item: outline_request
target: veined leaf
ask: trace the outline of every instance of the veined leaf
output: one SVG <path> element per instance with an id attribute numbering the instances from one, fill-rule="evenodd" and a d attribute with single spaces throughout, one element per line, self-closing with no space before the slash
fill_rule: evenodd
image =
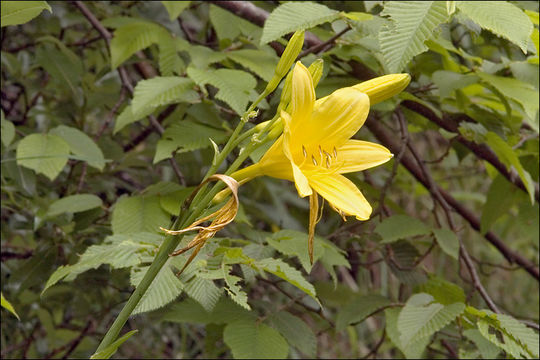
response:
<path id="1" fill-rule="evenodd" d="M 274 70 L 276 67 L 279 59 L 275 56 L 261 50 L 244 49 L 228 52 L 227 55 L 230 59 L 234 61 L 258 75 L 265 81 L 270 81 L 274 74 Z"/>
<path id="2" fill-rule="evenodd" d="M 162 321 L 167 321 L 183 323 L 198 323 L 207 324 L 211 323 L 220 324 L 226 324 L 243 319 L 250 320 L 256 319 L 256 313 L 248 311 L 237 304 L 227 297 L 221 297 L 211 312 L 207 312 L 199 303 L 192 299 L 188 298 L 180 302 L 173 304 L 164 316 Z"/>
<path id="3" fill-rule="evenodd" d="M 436 332 L 451 322 L 465 310 L 465 304 L 458 302 L 446 306 L 442 304 L 434 302 L 434 298 L 430 295 L 422 293 L 412 295 L 400 313 L 398 319 L 397 327 L 400 333 L 400 341 L 405 347 L 412 341 L 417 341 L 422 338 L 429 337 Z"/>
<path id="4" fill-rule="evenodd" d="M 478 329 L 466 329 L 463 333 L 468 339 L 475 343 L 475 344 L 482 355 L 482 358 L 487 359 L 495 359 L 500 352 L 499 348 L 482 336 Z"/>
<path id="5" fill-rule="evenodd" d="M 279 311 L 268 318 L 269 324 L 279 332 L 287 341 L 290 345 L 295 347 L 303 353 L 306 357 L 315 358 L 317 354 L 317 339 L 313 331 L 304 321 L 297 317 L 286 311 Z"/>
<path id="6" fill-rule="evenodd" d="M 27 22 L 38 16 L 43 10 L 47 10 L 52 13 L 52 10 L 46 1 L 1 1 L 1 27 L 12 25 L 19 25 Z"/>
<path id="7" fill-rule="evenodd" d="M 178 17 L 182 11 L 189 7 L 191 3 L 191 1 L 161 1 L 168 13 L 171 21 L 175 20 Z"/>
<path id="8" fill-rule="evenodd" d="M 111 55 L 111 65 L 114 70 L 116 68 L 135 53 L 155 43 L 158 43 L 161 38 L 170 36 L 167 30 L 157 24 L 140 20 L 142 21 L 130 22 L 117 28 L 110 43 Z"/>
<path id="9" fill-rule="evenodd" d="M 49 134 L 39 134 L 31 134 L 23 138 L 18 144 L 16 152 L 17 164 L 33 170 L 46 176 L 52 181 L 62 170 L 67 163 L 70 147 L 63 139 L 58 136 Z"/>
<path id="10" fill-rule="evenodd" d="M 193 299 L 203 306 L 203 307 L 207 312 L 211 312 L 219 300 L 222 294 L 222 289 L 217 287 L 212 280 L 206 279 L 196 276 L 194 276 L 191 280 L 184 284 L 184 289 L 187 294 Z"/>
<path id="11" fill-rule="evenodd" d="M 222 264 L 223 277 L 227 286 L 226 285 L 225 289 L 233 301 L 247 310 L 252 310 L 247 301 L 247 294 L 243 291 L 241 287 L 238 283 L 244 279 L 230 274 L 232 270 L 232 266 L 230 265 Z"/>
<path id="12" fill-rule="evenodd" d="M 85 211 L 102 205 L 102 200 L 98 197 L 94 195 L 90 194 L 77 194 L 75 195 L 67 196 L 57 200 L 52 203 L 47 211 L 47 216 L 55 216 L 59 214 L 68 212 L 73 213 Z"/>
<path id="13" fill-rule="evenodd" d="M 521 9 L 507 1 L 457 1 L 457 8 L 468 17 L 483 28 L 507 39 L 520 47 L 523 52 L 526 54 L 529 38 L 533 30 L 533 25 L 530 19 Z"/>
<path id="14" fill-rule="evenodd" d="M 15 127 L 12 122 L 5 119 L 3 111 L 2 110 L 1 129 L 0 134 L 2 143 L 5 147 L 9 146 L 13 140 L 15 136 Z"/>
<path id="15" fill-rule="evenodd" d="M 122 197 L 115 203 L 112 215 L 111 225 L 114 234 L 125 234 L 141 232 L 158 232 L 160 226 L 166 226 L 169 222 L 169 215 L 160 207 L 159 197 L 153 197 L 134 196 L 130 197 Z"/>
<path id="16" fill-rule="evenodd" d="M 439 1 L 393 1 L 386 2 L 382 15 L 388 15 L 394 24 L 384 27 L 379 34 L 380 46 L 387 69 L 389 73 L 396 73 L 401 71 L 409 62 L 413 57 L 429 49 L 424 43 L 433 36 L 433 31 L 442 23 L 448 19 L 448 15 L 445 2 Z"/>
<path id="17" fill-rule="evenodd" d="M 156 108 L 152 107 L 147 107 L 142 110 L 135 116 L 132 110 L 132 105 L 127 105 L 117 117 L 115 121 L 115 127 L 114 125 L 113 135 L 119 131 L 126 126 L 139 120 L 140 120 L 154 112 Z"/>
<path id="18" fill-rule="evenodd" d="M 184 71 L 185 65 L 183 61 L 178 54 L 177 41 L 173 37 L 169 36 L 160 38 L 158 43 L 159 51 L 159 67 L 161 75 L 166 77 L 171 76 L 175 73 L 179 75 Z"/>
<path id="19" fill-rule="evenodd" d="M 454 303 L 463 303 L 467 300 L 463 289 L 457 285 L 436 276 L 430 276 L 430 279 L 426 282 L 418 286 L 418 291 L 432 295 L 435 301 L 443 305 L 450 305 Z"/>
<path id="20" fill-rule="evenodd" d="M 89 165 L 103 171 L 105 164 L 105 160 L 102 151 L 92 139 L 82 131 L 75 128 L 61 125 L 48 132 L 51 134 L 61 137 L 70 147 L 72 153 L 82 158 L 86 159 Z"/>
<path id="21" fill-rule="evenodd" d="M 310 28 L 320 24 L 338 19 L 340 16 L 339 12 L 331 9 L 324 5 L 310 2 L 287 2 L 274 9 L 265 22 L 261 39 L 261 45 L 277 39 L 284 35 L 298 30 L 302 30 Z"/>
<path id="22" fill-rule="evenodd" d="M 308 234 L 299 231 L 289 230 L 281 230 L 266 239 L 268 244 L 283 254 L 289 256 L 297 256 L 306 272 L 310 273 L 312 266 L 309 259 L 308 248 Z M 322 257 L 325 252 L 321 238 L 315 236 L 314 241 L 314 262 L 317 262 Z"/>
<path id="23" fill-rule="evenodd" d="M 241 115 L 246 109 L 249 99 L 250 92 L 256 87 L 256 79 L 250 74 L 244 71 L 227 69 L 209 70 L 203 70 L 190 66 L 187 70 L 188 75 L 200 86 L 207 84 L 213 85 L 219 89 L 216 95 L 217 98 L 225 102 L 236 112 Z"/>
<path id="24" fill-rule="evenodd" d="M 421 358 L 421 355 L 430 341 L 430 337 L 417 338 L 405 345 L 402 344 L 401 339 L 401 335 L 398 329 L 398 318 L 400 313 L 403 309 L 395 308 L 390 308 L 385 310 L 386 324 L 386 331 L 390 339 L 403 353 L 407 359 L 416 359 Z"/>
<path id="25" fill-rule="evenodd" d="M 262 323 L 258 323 L 253 320 L 240 320 L 227 325 L 224 330 L 223 339 L 226 345 L 231 349 L 233 357 L 237 359 L 259 359 L 264 358 L 273 359 L 283 359 L 287 357 L 289 348 L 287 343 L 283 337 L 275 330 Z"/>
<path id="26" fill-rule="evenodd" d="M 198 94 L 193 90 L 194 84 L 190 79 L 181 77 L 156 77 L 151 79 L 139 81 L 134 90 L 134 95 L 131 107 L 135 118 L 136 117 L 147 112 L 147 108 L 155 108 L 162 105 L 181 102 L 194 102 L 198 100 Z"/>
<path id="27" fill-rule="evenodd" d="M 459 240 L 455 233 L 449 229 L 445 228 L 440 228 L 438 229 L 433 229 L 433 233 L 436 239 L 438 244 L 443 251 L 450 256 L 457 260 L 459 256 Z"/>

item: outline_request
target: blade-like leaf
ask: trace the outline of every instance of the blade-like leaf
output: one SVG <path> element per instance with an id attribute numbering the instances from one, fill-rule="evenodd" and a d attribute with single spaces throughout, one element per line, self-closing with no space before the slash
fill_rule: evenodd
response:
<path id="1" fill-rule="evenodd" d="M 73 213 L 85 211 L 102 205 L 102 200 L 98 197 L 94 195 L 90 194 L 76 194 L 59 199 L 52 203 L 49 207 L 47 214 L 49 216 L 55 216 L 62 213 Z"/>
<path id="2" fill-rule="evenodd" d="M 89 165 L 103 171 L 105 164 L 105 160 L 102 151 L 90 137 L 83 132 L 75 128 L 61 125 L 48 132 L 51 134 L 59 136 L 67 142 L 70 147 L 71 152 L 81 158 L 86 159 Z"/>
<path id="3" fill-rule="evenodd" d="M 36 17 L 45 9 L 52 13 L 52 10 L 46 1 L 1 1 L 1 26 L 17 25 L 25 23 Z"/>
<path id="4" fill-rule="evenodd" d="M 102 350 L 93 354 L 90 358 L 91 359 L 108 359 L 113 355 L 114 355 L 119 347 L 133 335 L 139 331 L 137 330 L 132 330 L 121 337 Z"/>
<path id="5" fill-rule="evenodd" d="M 283 337 L 275 330 L 264 324 L 246 320 L 242 320 L 231 323 L 224 328 L 223 339 L 226 345 L 231 349 L 233 357 L 237 359 L 283 359 L 287 357 L 289 346 Z"/>
<path id="6" fill-rule="evenodd" d="M 53 181 L 67 163 L 70 147 L 63 139 L 56 135 L 44 134 L 36 134 L 25 136 L 18 144 L 16 154 L 17 160 L 17 164 L 33 170 L 46 176 Z"/>

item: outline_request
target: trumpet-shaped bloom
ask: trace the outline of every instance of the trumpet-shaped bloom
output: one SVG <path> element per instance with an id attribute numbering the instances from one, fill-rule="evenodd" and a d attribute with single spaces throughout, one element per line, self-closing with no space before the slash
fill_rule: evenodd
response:
<path id="1" fill-rule="evenodd" d="M 231 175 L 239 181 L 262 175 L 293 181 L 300 196 L 310 196 L 310 209 L 309 246 L 310 258 L 313 262 L 313 238 L 318 209 L 318 201 L 317 194 L 321 195 L 342 217 L 351 215 L 360 220 L 367 220 L 372 212 L 371 206 L 354 183 L 341 174 L 360 171 L 385 163 L 393 157 L 388 149 L 378 144 L 358 140 L 350 139 L 364 123 L 369 112 L 370 98 L 363 92 L 353 87 L 340 88 L 325 98 L 316 100 L 311 74 L 299 61 L 293 71 L 290 113 L 282 111 L 281 116 L 284 127 L 283 133 L 257 163 Z"/>

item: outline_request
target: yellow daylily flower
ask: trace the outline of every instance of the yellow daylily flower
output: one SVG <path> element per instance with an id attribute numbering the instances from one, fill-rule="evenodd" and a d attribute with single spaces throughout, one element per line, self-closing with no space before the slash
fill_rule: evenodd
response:
<path id="1" fill-rule="evenodd" d="M 364 123 L 369 111 L 370 99 L 361 86 L 341 88 L 326 97 L 316 100 L 312 78 L 307 68 L 298 61 L 293 71 L 290 113 L 282 111 L 283 133 L 257 163 L 233 173 L 232 177 L 241 182 L 262 175 L 294 181 L 297 191 L 301 197 L 310 196 L 310 219 L 308 248 L 311 261 L 313 263 L 313 240 L 318 211 L 318 193 L 343 217 L 354 216 L 360 220 L 368 220 L 372 211 L 371 206 L 354 183 L 341 174 L 360 171 L 385 163 L 394 156 L 385 147 L 375 143 L 350 139 Z M 405 86 L 401 80 L 399 92 L 409 83 L 409 78 L 406 74 Z M 376 85 L 384 87 L 380 82 L 375 81 Z M 389 91 L 387 86 L 384 91 Z"/>

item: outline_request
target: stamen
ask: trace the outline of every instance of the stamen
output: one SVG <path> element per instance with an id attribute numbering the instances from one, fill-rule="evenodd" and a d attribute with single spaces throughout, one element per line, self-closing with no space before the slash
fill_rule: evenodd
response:
<path id="1" fill-rule="evenodd" d="M 306 149 L 305 149 L 304 145 L 302 145 L 302 149 L 304 157 L 305 158 L 306 158 L 308 154 L 307 153 Z"/>
<path id="2" fill-rule="evenodd" d="M 337 151 L 335 145 L 333 149 L 333 154 L 336 159 L 337 159 Z"/>
<path id="3" fill-rule="evenodd" d="M 330 158 L 328 157 L 326 157 L 326 168 L 328 168 L 329 170 L 330 166 Z"/>
<path id="4" fill-rule="evenodd" d="M 318 164 L 316 160 L 312 154 L 312 161 L 315 166 L 319 165 Z"/>

